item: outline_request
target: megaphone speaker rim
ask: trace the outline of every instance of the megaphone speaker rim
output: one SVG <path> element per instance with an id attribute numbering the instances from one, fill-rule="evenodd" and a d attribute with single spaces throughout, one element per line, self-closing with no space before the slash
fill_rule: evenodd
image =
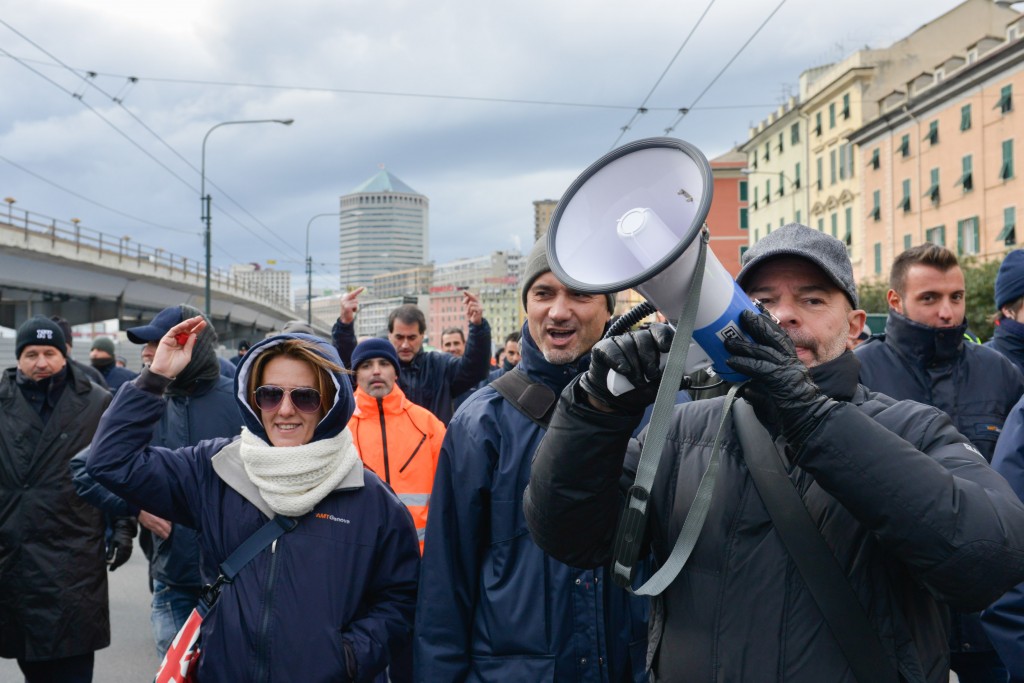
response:
<path id="1" fill-rule="evenodd" d="M 551 217 L 546 239 L 548 262 L 557 279 L 572 290 L 592 294 L 617 292 L 637 287 L 672 264 L 687 250 L 703 229 L 711 204 L 713 192 L 713 177 L 710 165 L 704 154 L 696 147 L 678 138 L 664 137 L 653 137 L 630 142 L 609 152 L 593 163 L 576 178 L 563 195 Z M 555 244 L 558 227 L 564 213 L 579 190 L 596 174 L 611 163 L 621 158 L 640 151 L 655 148 L 679 150 L 693 161 L 700 173 L 703 189 L 695 215 L 689 228 L 673 249 L 651 267 L 636 275 L 616 282 L 598 284 L 583 282 L 570 275 L 559 263 Z"/>

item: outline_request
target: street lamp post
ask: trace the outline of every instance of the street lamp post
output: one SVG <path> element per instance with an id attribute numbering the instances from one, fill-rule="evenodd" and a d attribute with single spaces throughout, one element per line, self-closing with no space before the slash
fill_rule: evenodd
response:
<path id="1" fill-rule="evenodd" d="M 306 258 L 307 290 L 307 324 L 311 324 L 311 309 L 312 287 L 312 261 L 309 246 L 310 227 L 314 220 L 321 217 L 340 215 L 337 213 L 321 213 L 311 217 L 307 223 L 306 230 L 305 254 Z"/>
<path id="2" fill-rule="evenodd" d="M 205 191 L 205 153 L 207 139 L 213 131 L 220 127 L 230 125 L 268 123 L 277 123 L 290 126 L 294 121 L 293 119 L 262 119 L 260 120 L 242 120 L 222 122 L 214 125 L 207 132 L 202 141 L 201 164 L 201 201 L 202 219 L 205 225 L 204 234 L 205 260 L 206 269 L 205 282 L 205 313 L 208 318 L 211 314 L 211 249 L 212 245 L 211 228 L 211 198 Z"/>

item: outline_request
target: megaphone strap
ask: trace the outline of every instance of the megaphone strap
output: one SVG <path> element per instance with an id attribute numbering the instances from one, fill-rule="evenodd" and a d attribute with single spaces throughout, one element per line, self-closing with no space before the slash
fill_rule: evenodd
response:
<path id="1" fill-rule="evenodd" d="M 659 387 L 645 441 L 641 453 L 634 484 L 629 491 L 624 511 L 617 530 L 613 554 L 613 578 L 617 584 L 638 595 L 658 595 L 668 586 L 682 568 L 696 540 L 710 504 L 710 495 L 717 470 L 717 458 L 713 457 L 714 469 L 710 464 L 698 489 L 698 499 L 707 478 L 707 500 L 702 513 L 698 508 L 699 501 L 695 501 L 683 530 L 693 539 L 690 548 L 679 552 L 685 556 L 662 567 L 649 581 L 634 591 L 631 587 L 633 572 L 638 559 L 647 523 L 649 496 L 659 464 L 674 410 L 676 392 L 682 381 L 698 309 L 710 235 L 705 225 L 700 236 L 699 252 L 686 299 L 679 316 L 679 321 Z M 670 558 L 677 556 L 675 547 Z"/>

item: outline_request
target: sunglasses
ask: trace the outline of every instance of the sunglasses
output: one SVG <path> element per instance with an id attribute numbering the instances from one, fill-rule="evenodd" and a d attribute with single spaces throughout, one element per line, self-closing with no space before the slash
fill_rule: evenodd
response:
<path id="1" fill-rule="evenodd" d="M 318 390 L 306 387 L 294 388 L 290 389 L 274 385 L 265 385 L 257 388 L 254 392 L 255 404 L 263 411 L 273 411 L 278 409 L 283 401 L 285 394 L 289 395 L 292 404 L 299 412 L 310 413 L 317 412 L 321 406 L 321 395 Z"/>

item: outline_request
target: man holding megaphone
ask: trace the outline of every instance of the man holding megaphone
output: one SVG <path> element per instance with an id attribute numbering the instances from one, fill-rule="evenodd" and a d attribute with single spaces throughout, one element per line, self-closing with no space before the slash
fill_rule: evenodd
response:
<path id="1" fill-rule="evenodd" d="M 682 558 L 675 575 L 654 589 L 650 660 L 656 680 L 808 682 L 948 681 L 948 654 L 940 602 L 965 610 L 979 610 L 1024 578 L 1024 506 L 941 411 L 914 402 L 894 400 L 858 384 L 858 360 L 848 349 L 864 324 L 847 250 L 838 239 L 795 223 L 774 231 L 747 252 L 737 282 L 751 298 L 760 300 L 771 316 L 744 311 L 738 321 L 749 338 L 726 339 L 729 368 L 747 377 L 731 415 L 725 412 L 731 396 L 675 406 L 642 518 L 622 506 L 626 489 L 637 476 L 638 457 L 648 432 L 629 438 L 647 405 L 654 401 L 673 330 L 663 325 L 598 342 L 589 369 L 565 389 L 537 452 L 524 502 L 527 522 L 536 544 L 565 564 L 582 567 L 620 561 L 613 547 L 620 517 L 628 527 L 619 545 L 637 544 L 662 569 Z M 635 388 L 617 396 L 609 390 L 607 377 L 614 370 Z M 687 516 L 697 516 L 696 535 Z"/>

